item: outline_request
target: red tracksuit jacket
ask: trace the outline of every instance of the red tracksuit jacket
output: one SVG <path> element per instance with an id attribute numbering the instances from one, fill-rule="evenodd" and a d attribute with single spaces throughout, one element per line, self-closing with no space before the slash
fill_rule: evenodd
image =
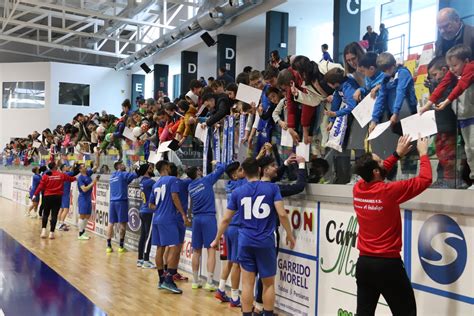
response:
<path id="1" fill-rule="evenodd" d="M 402 245 L 402 230 L 400 208 L 399 204 L 403 203 L 420 194 L 432 184 L 432 174 L 431 165 L 428 156 L 425 155 L 420 158 L 420 172 L 418 176 L 411 179 L 386 183 L 382 181 L 367 183 L 363 179 L 358 181 L 353 189 L 353 202 L 359 225 L 358 242 L 357 246 L 361 255 L 394 258 L 399 258 Z M 397 163 L 397 158 L 392 155 L 384 161 L 384 167 L 389 171 Z"/>
<path id="2" fill-rule="evenodd" d="M 72 182 L 76 181 L 76 178 L 56 170 L 51 172 L 53 173 L 50 175 L 44 174 L 34 194 L 36 197 L 42 191 L 44 190 L 44 196 L 55 196 L 63 194 L 63 185 L 65 181 Z"/>

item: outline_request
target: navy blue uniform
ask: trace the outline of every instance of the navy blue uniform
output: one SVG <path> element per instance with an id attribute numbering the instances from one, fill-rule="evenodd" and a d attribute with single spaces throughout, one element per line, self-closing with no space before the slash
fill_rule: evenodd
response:
<path id="1" fill-rule="evenodd" d="M 30 197 L 31 200 L 41 180 L 41 175 L 37 174 L 34 174 L 32 181 L 32 185 L 29 193 Z M 40 195 L 36 196 L 34 200 L 31 201 L 35 202 L 39 202 L 39 196 Z"/>
<path id="2" fill-rule="evenodd" d="M 78 213 L 81 214 L 90 215 L 92 211 L 92 189 L 88 191 L 84 192 L 81 188 L 83 186 L 88 186 L 92 183 L 92 179 L 91 176 L 94 172 L 90 169 L 88 169 L 86 175 L 80 175 L 77 180 L 77 184 L 79 193 L 78 200 Z"/>
<path id="3" fill-rule="evenodd" d="M 237 211 L 233 216 L 230 224 L 224 234 L 226 243 L 227 251 L 227 258 L 229 262 L 238 263 L 238 240 L 240 221 Z M 248 182 L 246 179 L 240 179 L 238 180 L 231 180 L 226 184 L 226 188 L 227 204 L 229 204 L 231 197 L 232 192 L 239 187 Z"/>
<path id="4" fill-rule="evenodd" d="M 70 198 L 71 182 L 65 181 L 63 185 L 63 193 L 62 197 L 61 208 L 69 208 L 70 206 Z M 72 176 L 75 174 L 72 172 L 65 172 L 68 176 Z"/>
<path id="5" fill-rule="evenodd" d="M 278 185 L 270 182 L 255 181 L 246 183 L 233 191 L 227 208 L 232 211 L 237 212 L 240 220 L 240 224 L 238 242 L 238 260 L 243 269 L 249 272 L 259 273 L 260 277 L 265 278 L 274 276 L 276 273 L 276 258 L 275 237 L 274 233 L 276 228 L 277 214 L 274 204 L 282 199 Z"/>
<path id="6" fill-rule="evenodd" d="M 189 179 L 181 179 L 177 178 L 175 182 L 172 186 L 172 193 L 178 193 L 181 204 L 185 213 L 187 212 L 188 206 L 188 187 L 192 180 L 188 178 Z M 184 222 L 183 218 L 179 212 L 177 212 L 177 217 L 179 233 L 179 237 L 180 243 L 184 242 L 186 228 Z"/>
<path id="7" fill-rule="evenodd" d="M 109 223 L 116 223 L 118 222 L 123 223 L 128 222 L 128 185 L 139 176 L 135 173 L 131 173 L 122 171 L 116 171 L 111 175 L 110 180 L 110 200 L 109 219 Z"/>
<path id="8" fill-rule="evenodd" d="M 188 187 L 189 193 L 192 203 L 193 220 L 192 231 L 192 245 L 193 249 L 209 248 L 217 233 L 217 226 L 215 202 L 215 198 L 213 186 L 219 179 L 225 171 L 225 164 L 218 163 L 215 171 L 204 177 L 192 181 Z"/>
<path id="9" fill-rule="evenodd" d="M 176 182 L 176 177 L 170 176 L 164 176 L 159 178 L 159 179 L 155 184 L 150 195 L 150 200 L 156 207 L 155 214 L 153 218 L 152 231 L 152 244 L 163 247 L 166 246 L 171 246 L 180 244 L 177 216 L 177 211 L 173 202 L 171 193 L 173 184 Z"/>

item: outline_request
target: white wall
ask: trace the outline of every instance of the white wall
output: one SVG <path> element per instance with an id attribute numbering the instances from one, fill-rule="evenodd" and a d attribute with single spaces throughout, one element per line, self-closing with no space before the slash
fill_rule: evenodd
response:
<path id="1" fill-rule="evenodd" d="M 51 99 L 50 124 L 53 128 L 58 124 L 62 125 L 70 120 L 78 113 L 87 113 L 100 112 L 104 110 L 111 114 L 119 115 L 121 111 L 121 104 L 125 98 L 130 98 L 131 80 L 131 76 L 122 71 L 118 72 L 110 68 L 93 66 L 59 63 L 51 63 Z M 90 84 L 90 106 L 83 106 L 63 105 L 59 104 L 59 82 L 64 82 L 86 84 Z"/>
<path id="2" fill-rule="evenodd" d="M 40 109 L 4 109 L 0 107 L 0 143 L 1 149 L 13 137 L 25 137 L 33 131 L 38 130 L 39 132 L 50 125 L 51 120 L 49 115 L 51 100 L 50 64 L 40 62 L 36 63 L 10 63 L 0 64 L 0 93 L 3 101 L 3 82 L 28 81 L 45 81 L 45 107 Z"/>

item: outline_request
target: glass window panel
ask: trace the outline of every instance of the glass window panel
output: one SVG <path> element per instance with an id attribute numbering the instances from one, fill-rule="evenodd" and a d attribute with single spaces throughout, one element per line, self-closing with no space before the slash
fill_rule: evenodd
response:
<path id="1" fill-rule="evenodd" d="M 84 106 L 89 106 L 90 96 L 90 85 L 84 84 L 71 83 L 59 82 L 59 104 L 67 105 Z"/>
<path id="2" fill-rule="evenodd" d="M 384 23 L 387 28 L 395 25 L 403 23 L 408 22 L 409 18 L 408 14 L 409 10 L 409 0 L 394 0 L 394 1 L 381 5 L 381 23 Z"/>
<path id="3" fill-rule="evenodd" d="M 437 14 L 437 10 L 436 1 L 427 1 L 428 5 L 423 6 L 415 7 L 415 3 L 412 11 L 411 24 L 410 46 L 415 46 L 427 43 L 434 42 L 436 39 L 437 33 L 436 18 Z"/>
<path id="4" fill-rule="evenodd" d="M 21 108 L 45 108 L 45 81 L 39 81 L 37 82 L 3 82 L 3 97 L 2 108 L 6 109 Z"/>

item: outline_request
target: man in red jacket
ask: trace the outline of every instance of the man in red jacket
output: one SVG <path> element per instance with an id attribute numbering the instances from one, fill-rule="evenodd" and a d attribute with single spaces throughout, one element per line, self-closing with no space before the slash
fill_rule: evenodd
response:
<path id="1" fill-rule="evenodd" d="M 57 166 L 55 162 L 52 162 L 47 165 L 49 169 L 42 178 L 34 194 L 33 199 L 41 192 L 44 191 L 43 198 L 44 208 L 42 220 L 42 229 L 40 237 L 42 238 L 46 238 L 46 229 L 48 218 L 51 212 L 50 231 L 49 238 L 54 240 L 54 232 L 57 221 L 59 210 L 61 206 L 64 182 L 72 182 L 76 181 L 75 175 L 79 174 L 77 170 L 74 171 L 74 176 L 70 176 L 57 170 Z"/>
<path id="2" fill-rule="evenodd" d="M 399 139 L 396 151 L 383 162 L 376 154 L 366 153 L 356 161 L 355 172 L 363 178 L 357 182 L 353 190 L 353 202 L 359 225 L 358 242 L 357 246 L 360 252 L 356 268 L 357 292 L 357 316 L 374 315 L 380 293 L 384 297 L 394 315 L 416 315 L 416 304 L 413 290 L 400 256 L 402 245 L 402 230 L 400 210 L 399 204 L 403 203 L 417 196 L 430 186 L 432 182 L 432 176 L 431 165 L 427 154 L 428 146 L 428 141 L 425 137 L 418 140 L 417 147 L 420 157 L 420 173 L 417 177 L 406 180 L 387 183 L 384 181 L 387 174 L 402 156 L 407 154 L 411 148 L 409 137 L 404 136 Z"/>

